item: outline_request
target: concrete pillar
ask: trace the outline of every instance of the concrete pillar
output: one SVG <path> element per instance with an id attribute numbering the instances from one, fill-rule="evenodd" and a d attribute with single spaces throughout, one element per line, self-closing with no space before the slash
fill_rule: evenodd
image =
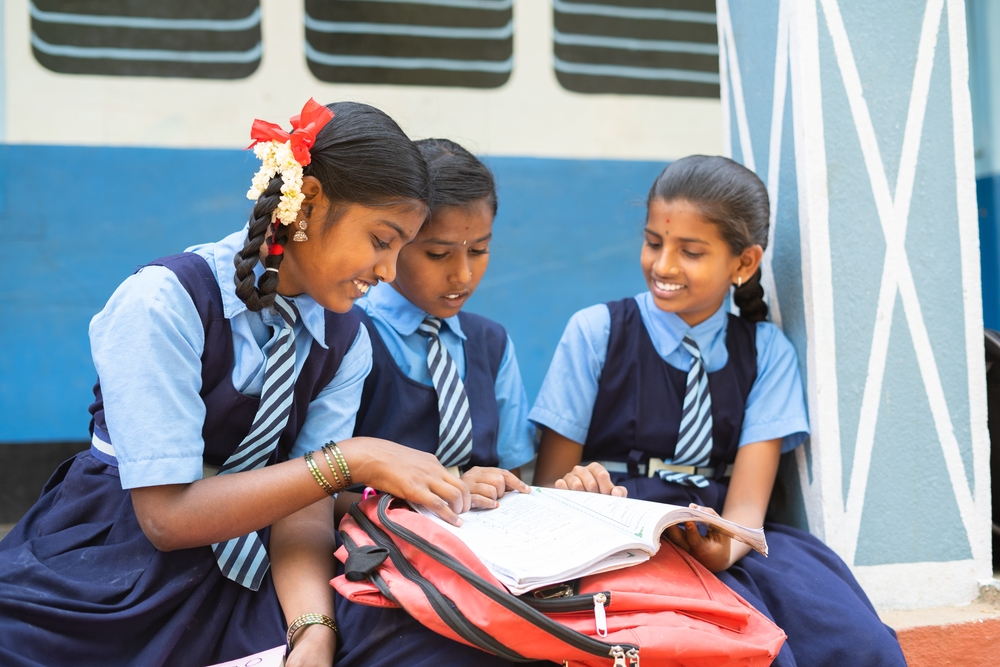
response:
<path id="1" fill-rule="evenodd" d="M 813 436 L 783 468 L 784 481 L 798 489 L 800 520 L 844 558 L 878 607 L 907 608 L 968 602 L 991 575 L 989 445 L 987 430 L 979 248 L 965 13 L 963 0 L 718 0 L 724 139 L 728 154 L 756 171 L 766 183 L 772 199 L 771 243 L 764 260 L 765 285 L 774 318 L 797 346 L 807 389 Z"/>

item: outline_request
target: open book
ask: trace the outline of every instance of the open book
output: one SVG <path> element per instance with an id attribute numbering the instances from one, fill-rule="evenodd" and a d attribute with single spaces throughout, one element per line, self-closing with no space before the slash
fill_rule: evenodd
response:
<path id="1" fill-rule="evenodd" d="M 439 519 L 426 508 L 415 506 L 416 510 L 431 518 L 460 538 L 491 572 L 515 594 L 597 573 L 626 567 L 646 561 L 659 550 L 661 534 L 667 527 L 689 521 L 705 524 L 767 555 L 767 546 L 762 529 L 750 529 L 697 509 L 591 493 L 533 487 L 530 494 L 507 493 L 500 499 L 498 509 L 475 510 L 462 515 L 463 526 L 455 527 Z"/>

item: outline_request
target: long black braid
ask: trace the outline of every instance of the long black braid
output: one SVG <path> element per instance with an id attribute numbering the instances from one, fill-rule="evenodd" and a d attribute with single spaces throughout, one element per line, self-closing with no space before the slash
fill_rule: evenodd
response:
<path id="1" fill-rule="evenodd" d="M 282 179 L 280 175 L 271 179 L 269 185 L 258 199 L 250 216 L 248 234 L 242 250 L 237 253 L 234 259 L 235 268 L 236 295 L 253 311 L 259 311 L 272 305 L 278 282 L 278 275 L 273 272 L 266 272 L 257 280 L 254 270 L 260 259 L 260 250 L 265 241 L 268 228 L 272 227 L 272 213 L 277 208 L 281 195 Z M 284 255 L 268 255 L 264 261 L 265 267 L 278 268 Z M 273 239 L 283 244 L 281 240 Z"/>

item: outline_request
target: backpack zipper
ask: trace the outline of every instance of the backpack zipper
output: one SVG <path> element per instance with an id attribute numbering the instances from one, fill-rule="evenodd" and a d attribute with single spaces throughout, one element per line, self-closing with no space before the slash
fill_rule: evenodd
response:
<path id="1" fill-rule="evenodd" d="M 349 513 L 361 529 L 365 531 L 375 543 L 389 550 L 390 558 L 402 576 L 417 584 L 434 610 L 454 632 L 473 644 L 513 662 L 526 662 L 533 661 L 506 647 L 467 619 L 457 608 L 452 601 L 440 592 L 411 565 L 390 537 L 357 507 L 357 503 L 352 503 Z"/>
<path id="2" fill-rule="evenodd" d="M 603 593 L 599 593 L 593 596 L 596 629 L 598 636 L 602 637 L 606 637 L 608 633 L 607 628 L 606 613 L 605 606 L 608 602 L 608 597 Z"/>
<path id="3" fill-rule="evenodd" d="M 549 618 L 521 599 L 497 588 L 469 569 L 461 562 L 411 531 L 389 519 L 387 512 L 388 506 L 393 497 L 389 495 L 383 495 L 377 505 L 377 513 L 380 521 L 385 529 L 422 550 L 430 557 L 454 571 L 480 592 L 499 604 L 567 644 L 579 650 L 598 656 L 605 657 L 611 656 L 614 647 L 634 650 L 638 656 L 639 647 L 632 644 L 610 645 L 571 629 Z"/>

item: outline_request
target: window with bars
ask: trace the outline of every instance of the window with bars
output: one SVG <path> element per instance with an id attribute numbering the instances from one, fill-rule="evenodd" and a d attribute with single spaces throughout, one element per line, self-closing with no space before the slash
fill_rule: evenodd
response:
<path id="1" fill-rule="evenodd" d="M 306 55 L 309 68 L 318 79 L 328 82 L 496 88 L 508 81 L 513 65 L 513 0 L 305 0 Z"/>
<path id="2" fill-rule="evenodd" d="M 151 2 L 143 0 L 31 0 L 30 7 L 32 51 L 36 60 L 47 69 L 60 73 L 123 76 L 149 76 L 224 79 L 246 78 L 259 67 L 262 53 L 259 0 L 171 0 L 167 2 Z"/>
<path id="3" fill-rule="evenodd" d="M 715 0 L 552 0 L 554 15 L 553 41 L 555 74 L 560 84 L 569 91 L 594 94 L 605 93 L 719 98 L 720 94 Z"/>

